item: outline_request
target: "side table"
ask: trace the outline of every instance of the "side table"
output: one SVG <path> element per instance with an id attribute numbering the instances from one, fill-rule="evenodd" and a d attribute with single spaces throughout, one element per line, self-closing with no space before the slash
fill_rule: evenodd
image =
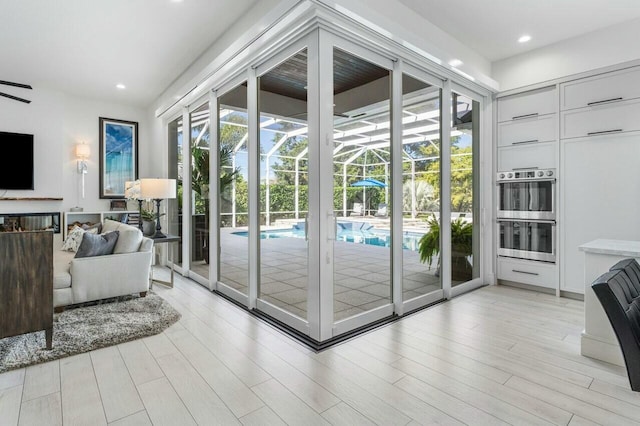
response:
<path id="1" fill-rule="evenodd" d="M 0 232 L 0 339 L 8 337 L 45 330 L 46 349 L 52 349 L 53 324 L 53 231 L 28 231 L 26 232 Z"/>
<path id="2" fill-rule="evenodd" d="M 171 248 L 171 254 L 172 260 L 170 270 L 170 281 L 166 281 L 160 280 L 153 278 L 153 265 L 152 265 L 150 277 L 150 284 L 149 288 L 151 289 L 154 282 L 173 288 L 174 282 L 174 265 L 173 258 L 175 258 L 175 254 L 174 249 L 177 244 L 171 244 L 173 243 L 177 243 L 181 241 L 181 237 L 173 235 L 166 235 L 166 237 L 156 238 L 152 238 L 154 242 L 153 247 L 153 258 L 155 262 L 156 256 L 156 244 L 169 244 Z"/>

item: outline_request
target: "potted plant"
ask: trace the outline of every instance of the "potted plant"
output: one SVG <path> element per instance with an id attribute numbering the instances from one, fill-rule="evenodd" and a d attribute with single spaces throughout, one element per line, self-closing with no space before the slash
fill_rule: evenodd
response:
<path id="1" fill-rule="evenodd" d="M 140 211 L 143 229 L 143 234 L 147 236 L 155 235 L 156 227 L 156 213 L 152 210 L 146 209 L 143 207 Z M 164 216 L 164 213 L 161 213 L 160 216 Z"/>
<path id="2" fill-rule="evenodd" d="M 472 246 L 473 224 L 460 218 L 451 221 L 452 267 L 452 280 L 459 281 L 467 281 L 471 279 L 473 274 L 472 265 L 468 262 L 468 257 L 472 255 Z M 418 249 L 420 256 L 420 261 L 428 264 L 430 269 L 434 256 L 438 255 L 440 251 L 440 225 L 435 215 L 430 215 L 427 219 L 429 230 L 419 241 Z M 440 258 L 438 258 L 437 270 L 436 275 L 439 275 L 440 265 Z"/>

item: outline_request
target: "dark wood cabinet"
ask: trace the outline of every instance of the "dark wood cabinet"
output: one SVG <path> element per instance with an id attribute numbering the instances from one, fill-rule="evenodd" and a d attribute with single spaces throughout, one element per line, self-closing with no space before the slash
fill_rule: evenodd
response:
<path id="1" fill-rule="evenodd" d="M 45 330 L 47 348 L 51 349 L 53 326 L 53 231 L 35 231 L 33 232 L 0 232 L 0 339 L 21 334 Z"/>

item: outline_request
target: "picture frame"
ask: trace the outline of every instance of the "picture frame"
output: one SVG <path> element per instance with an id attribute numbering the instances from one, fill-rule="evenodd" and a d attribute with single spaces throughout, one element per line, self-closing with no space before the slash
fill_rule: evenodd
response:
<path id="1" fill-rule="evenodd" d="M 100 154 L 99 199 L 125 199 L 125 182 L 136 180 L 138 176 L 138 122 L 103 117 L 99 117 L 99 142 Z"/>
<path id="2" fill-rule="evenodd" d="M 127 200 L 123 199 L 112 199 L 110 202 L 110 210 L 113 211 L 126 211 L 127 209 Z"/>

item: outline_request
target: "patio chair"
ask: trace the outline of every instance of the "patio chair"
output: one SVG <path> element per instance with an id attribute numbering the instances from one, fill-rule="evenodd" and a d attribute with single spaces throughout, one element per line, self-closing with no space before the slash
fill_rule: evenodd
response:
<path id="1" fill-rule="evenodd" d="M 378 209 L 376 213 L 375 214 L 376 217 L 382 217 L 386 218 L 388 215 L 388 207 L 386 203 L 381 203 L 378 205 Z"/>
<path id="2" fill-rule="evenodd" d="M 640 393 L 640 296 L 638 292 L 638 276 L 634 273 L 640 269 L 635 261 L 625 265 L 615 265 L 615 269 L 603 274 L 594 281 L 591 286 L 602 306 L 610 322 L 620 346 L 625 363 L 631 389 Z"/>
<path id="3" fill-rule="evenodd" d="M 362 203 L 354 202 L 352 211 L 350 214 L 350 216 L 363 216 L 364 214 L 364 208 Z"/>

